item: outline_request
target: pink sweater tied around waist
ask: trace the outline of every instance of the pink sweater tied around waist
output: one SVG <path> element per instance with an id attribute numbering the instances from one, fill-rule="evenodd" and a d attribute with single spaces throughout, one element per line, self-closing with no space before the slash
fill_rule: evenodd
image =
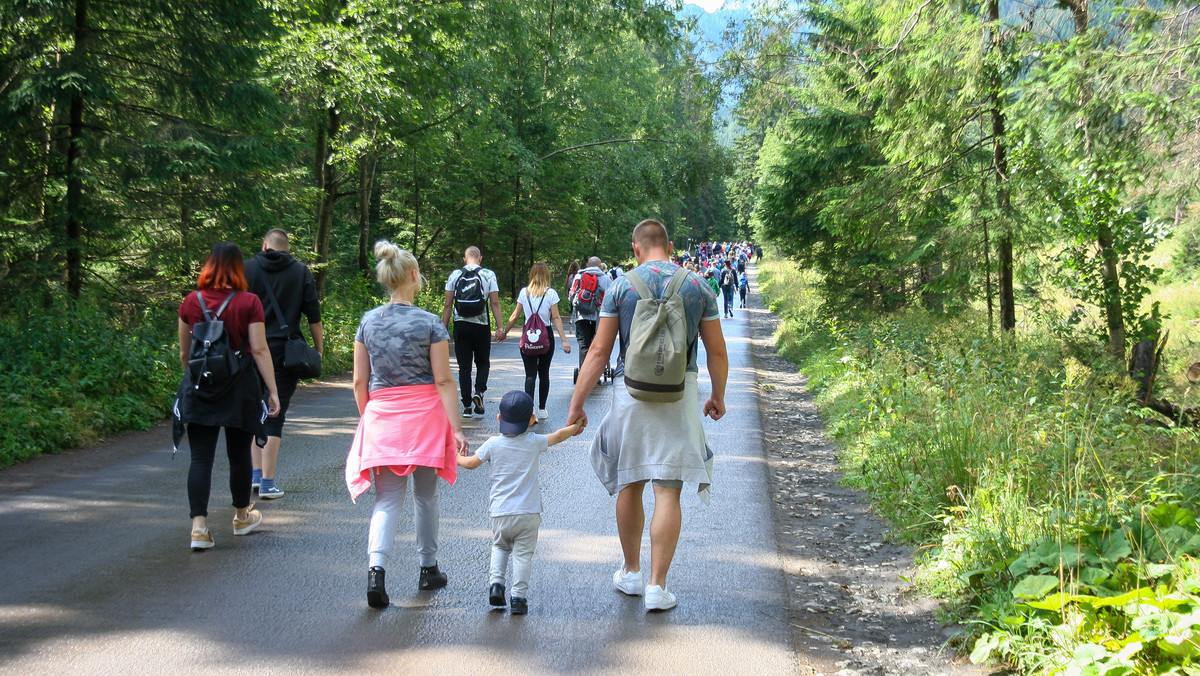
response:
<path id="1" fill-rule="evenodd" d="M 356 499 L 371 486 L 371 468 L 387 468 L 399 476 L 408 476 L 418 467 L 435 467 L 438 475 L 452 485 L 457 476 L 456 447 L 453 432 L 436 385 L 428 384 L 387 388 L 373 391 L 361 417 L 347 458 L 345 472 L 347 486 L 352 498 Z"/>

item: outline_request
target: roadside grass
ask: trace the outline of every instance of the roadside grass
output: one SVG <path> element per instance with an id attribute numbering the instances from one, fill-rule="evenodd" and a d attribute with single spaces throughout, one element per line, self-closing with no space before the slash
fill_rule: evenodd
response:
<path id="1" fill-rule="evenodd" d="M 950 318 L 913 310 L 873 318 L 833 317 L 822 312 L 816 277 L 773 255 L 758 266 L 761 291 L 770 308 L 785 319 L 776 337 L 777 347 L 807 375 L 832 437 L 840 447 L 846 484 L 864 489 L 900 539 L 920 547 L 919 586 L 946 599 L 949 614 L 973 629 L 973 660 L 999 660 L 1027 673 L 1184 673 L 1200 654 L 1200 532 L 1195 511 L 1200 491 L 1196 433 L 1148 424 L 1131 404 L 1132 386 L 1119 368 L 1109 365 L 1098 348 L 1052 321 L 1033 322 L 1018 336 L 988 336 L 986 318 L 971 310 Z M 1187 313 L 1200 307 L 1183 286 L 1158 290 L 1173 327 L 1186 332 Z M 1188 363 L 1187 343 L 1179 341 L 1166 357 L 1171 364 Z"/>

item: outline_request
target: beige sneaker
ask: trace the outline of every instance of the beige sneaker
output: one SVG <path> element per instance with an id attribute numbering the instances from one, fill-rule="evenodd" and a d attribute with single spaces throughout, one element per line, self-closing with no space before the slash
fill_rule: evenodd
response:
<path id="1" fill-rule="evenodd" d="M 207 528 L 205 529 L 193 529 L 191 532 L 191 542 L 190 547 L 195 551 L 211 548 L 215 545 L 214 538 Z"/>
<path id="2" fill-rule="evenodd" d="M 248 534 L 257 528 L 261 523 L 263 519 L 262 514 L 257 510 L 253 510 L 253 503 L 251 503 L 247 516 L 248 518 L 244 520 L 237 518 L 236 513 L 233 522 L 234 535 L 244 535 Z"/>

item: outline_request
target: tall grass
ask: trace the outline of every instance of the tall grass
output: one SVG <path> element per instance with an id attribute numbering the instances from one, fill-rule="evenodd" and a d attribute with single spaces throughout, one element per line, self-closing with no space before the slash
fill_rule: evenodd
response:
<path id="1" fill-rule="evenodd" d="M 763 293 L 773 310 L 785 318 L 776 345 L 806 373 L 825 417 L 829 434 L 839 443 L 847 483 L 865 490 L 900 539 L 923 546 L 921 584 L 942 595 L 991 642 L 976 657 L 999 656 L 1028 671 L 1051 670 L 1076 658 L 1075 650 L 1104 632 L 1063 632 L 1065 609 L 1053 618 L 1038 617 L 1014 591 L 1023 579 L 1038 572 L 1059 576 L 1074 594 L 1086 591 L 1070 585 L 1083 563 L 1010 567 L 1048 540 L 1067 547 L 1097 528 L 1136 530 L 1140 515 L 1196 487 L 1197 435 L 1146 423 L 1130 405 L 1132 391 L 1126 377 L 1102 358 L 1090 359 L 1087 347 L 1051 325 L 1036 326 L 1017 336 L 990 336 L 983 318 L 969 312 L 955 317 L 935 316 L 916 309 L 869 319 L 823 315 L 813 278 L 783 260 L 768 260 L 759 267 Z M 1152 579 L 1135 576 L 1129 584 L 1173 584 L 1187 577 L 1175 566 Z M 1095 594 L 1120 592 L 1114 573 L 1088 589 Z M 1161 656 L 1153 645 L 1128 661 L 1140 669 Z M 1200 549 L 1200 535 L 1192 548 L 1176 547 L 1172 561 L 1186 562 Z M 1137 548 L 1114 566 L 1150 561 Z M 1124 633 L 1113 631 L 1110 640 L 1129 640 L 1128 622 Z"/>

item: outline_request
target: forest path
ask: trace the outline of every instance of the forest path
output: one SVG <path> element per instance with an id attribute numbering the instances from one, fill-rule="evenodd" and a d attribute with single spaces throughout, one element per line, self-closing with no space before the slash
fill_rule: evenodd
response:
<path id="1" fill-rule="evenodd" d="M 610 576 L 621 560 L 613 517 L 614 501 L 597 482 L 586 453 L 595 428 L 552 449 L 542 459 L 543 523 L 532 575 L 528 616 L 488 611 L 486 594 L 490 539 L 486 470 L 462 471 L 455 486 L 441 485 L 440 563 L 449 576 L 449 587 L 432 593 L 416 591 L 417 566 L 409 499 L 386 580 L 393 605 L 380 613 L 365 604 L 366 541 L 371 495 L 351 505 L 343 481 L 344 458 L 358 418 L 347 378 L 303 386 L 292 403 L 277 479 L 287 496 L 260 504 L 264 525 L 247 537 L 231 537 L 226 462 L 219 451 L 209 512 L 216 548 L 195 554 L 187 548 L 186 447 L 171 460 L 168 426 L 112 439 L 97 447 L 40 458 L 0 473 L 0 656 L 0 671 L 39 673 L 295 671 L 299 672 L 538 673 L 803 673 L 806 660 L 795 651 L 795 632 L 784 620 L 787 592 L 775 538 L 766 464 L 760 440 L 756 377 L 744 318 L 725 321 L 732 363 L 726 418 L 705 425 L 717 456 L 712 504 L 705 507 L 691 488 L 685 489 L 683 532 L 669 582 L 680 603 L 671 612 L 646 614 L 640 600 L 614 591 Z M 515 339 L 494 346 L 487 417 L 465 422 L 468 438 L 475 447 L 496 430 L 495 406 L 505 391 L 522 387 L 523 373 Z M 560 348 L 554 361 L 548 430 L 564 424 L 576 354 L 564 355 Z M 588 402 L 589 417 L 597 424 L 609 406 L 611 386 L 601 384 Z M 701 374 L 701 397 L 707 397 L 707 377 Z"/>
<path id="2" fill-rule="evenodd" d="M 217 547 L 199 554 L 187 550 L 186 448 L 172 461 L 167 426 L 114 438 L 94 448 L 41 457 L 0 474 L 0 671 L 40 673 L 299 671 L 305 673 L 384 671 L 463 673 L 760 673 L 764 674 L 967 673 L 936 654 L 943 632 L 931 620 L 932 606 L 899 594 L 901 573 L 910 563 L 903 548 L 873 545 L 884 537 L 857 494 L 836 486 L 836 461 L 805 394 L 790 391 L 796 374 L 769 346 L 773 320 L 751 293 L 751 307 L 723 322 L 732 364 L 725 419 L 704 423 L 717 457 L 711 506 L 685 489 L 683 532 L 669 584 L 680 604 L 669 613 L 645 614 L 639 600 L 613 591 L 610 574 L 620 562 L 611 497 L 598 485 L 586 456 L 592 430 L 552 449 L 542 460 L 544 518 L 525 618 L 488 610 L 486 599 L 489 542 L 486 471 L 462 471 L 455 486 L 441 485 L 441 562 L 450 586 L 432 593 L 418 591 L 409 499 L 387 579 L 393 605 L 381 613 L 365 607 L 365 543 L 371 496 L 350 504 L 341 474 L 357 417 L 347 377 L 305 386 L 294 399 L 278 476 L 286 498 L 260 504 L 266 522 L 248 538 L 230 536 L 225 460 L 218 454 L 210 511 Z M 505 391 L 522 387 L 523 376 L 515 339 L 494 347 L 487 416 L 464 425 L 474 446 L 495 432 L 495 404 Z M 556 353 L 547 430 L 564 423 L 576 354 L 566 355 Z M 609 387 L 601 384 L 588 402 L 589 416 L 598 423 L 609 405 Z M 854 611 L 859 596 L 879 596 L 870 613 Z M 794 434 L 797 415 L 813 434 Z M 761 420 L 767 420 L 769 453 L 764 450 Z"/>

